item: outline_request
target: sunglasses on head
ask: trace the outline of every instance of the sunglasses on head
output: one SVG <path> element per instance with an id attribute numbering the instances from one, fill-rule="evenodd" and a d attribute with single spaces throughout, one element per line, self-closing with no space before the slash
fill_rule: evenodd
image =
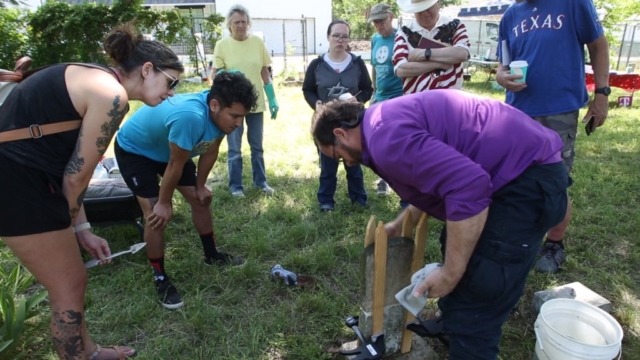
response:
<path id="1" fill-rule="evenodd" d="M 167 78 L 171 80 L 172 81 L 168 82 L 168 86 L 169 90 L 172 90 L 176 88 L 180 81 L 178 78 L 175 78 L 167 73 L 161 69 L 157 67 L 156 68 L 157 70 L 164 74 Z"/>

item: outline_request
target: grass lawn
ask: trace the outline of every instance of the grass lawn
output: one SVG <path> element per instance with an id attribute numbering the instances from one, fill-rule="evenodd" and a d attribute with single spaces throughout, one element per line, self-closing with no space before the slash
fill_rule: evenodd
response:
<path id="1" fill-rule="evenodd" d="M 342 323 L 344 316 L 358 313 L 359 263 L 366 223 L 372 214 L 384 221 L 392 219 L 399 209 L 398 196 L 380 197 L 375 195 L 375 174 L 365 169 L 365 183 L 370 194 L 370 209 L 365 210 L 351 206 L 347 197 L 344 170 L 340 170 L 335 212 L 326 214 L 319 213 L 316 195 L 319 172 L 317 152 L 309 134 L 311 111 L 302 96 L 300 87 L 280 87 L 276 90 L 281 110 L 276 121 L 265 120 L 264 145 L 269 184 L 276 189 L 276 196 L 269 198 L 252 188 L 248 146 L 245 135 L 244 152 L 246 199 L 233 199 L 227 190 L 226 141 L 210 177 L 214 192 L 213 211 L 219 247 L 248 259 L 246 266 L 235 268 L 208 267 L 203 263 L 200 239 L 191 223 L 188 206 L 178 194 L 174 197 L 175 213 L 166 233 L 166 269 L 183 295 L 185 306 L 177 311 L 166 310 L 158 304 L 151 271 L 143 251 L 116 259 L 112 264 L 90 269 L 86 303 L 88 329 L 99 344 L 126 344 L 136 348 L 141 359 L 334 359 L 339 344 L 356 338 Z M 606 125 L 587 138 L 581 125 L 577 145 L 577 157 L 573 175 L 575 183 L 570 190 L 574 206 L 574 215 L 566 240 L 569 259 L 562 272 L 556 275 L 531 274 L 523 298 L 504 327 L 501 349 L 501 359 L 530 359 L 534 348 L 534 315 L 530 308 L 533 292 L 578 280 L 613 302 L 613 315 L 624 327 L 623 359 L 640 359 L 640 251 L 638 236 L 640 232 L 640 142 L 640 111 L 637 100 L 633 109 L 611 108 Z M 269 270 L 275 263 L 293 271 L 317 276 L 319 286 L 314 291 L 291 289 L 270 280 Z M 140 241 L 136 230 L 128 225 L 95 230 L 108 240 L 114 253 Z M 426 263 L 439 260 L 438 234 L 442 224 L 432 219 L 427 244 Z M 464 88 L 501 99 L 504 95 L 484 84 L 485 74 L 477 74 Z M 43 346 L 32 351 L 29 359 L 54 359 L 53 347 L 46 341 Z M 5 247 L 0 245 L 0 260 L 6 266 L 13 259 Z M 183 87 L 182 92 L 199 90 L 192 85 Z M 437 351 L 444 355 L 442 347 L 434 343 Z M 611 101 L 624 93 L 615 91 Z"/>

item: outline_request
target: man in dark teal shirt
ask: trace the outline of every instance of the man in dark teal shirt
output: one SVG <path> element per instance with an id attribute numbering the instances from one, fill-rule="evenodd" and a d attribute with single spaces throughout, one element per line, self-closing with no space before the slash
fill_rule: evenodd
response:
<path id="1" fill-rule="evenodd" d="M 395 75 L 392 62 L 393 54 L 394 41 L 396 30 L 392 25 L 393 14 L 389 5 L 381 3 L 371 8 L 368 21 L 373 23 L 377 33 L 372 37 L 371 44 L 371 55 L 372 75 L 374 86 L 374 96 L 371 104 L 397 97 L 403 95 L 403 89 L 402 80 Z M 388 195 L 389 191 L 389 185 L 381 178 L 378 182 L 378 187 L 377 191 L 378 195 Z M 401 201 L 401 206 L 404 208 L 407 204 Z"/>

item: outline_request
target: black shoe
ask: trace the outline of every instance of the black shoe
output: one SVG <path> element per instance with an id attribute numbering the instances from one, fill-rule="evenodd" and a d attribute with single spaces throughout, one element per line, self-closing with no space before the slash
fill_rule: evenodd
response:
<path id="1" fill-rule="evenodd" d="M 559 272 L 561 266 L 566 260 L 566 255 L 564 249 L 560 245 L 556 244 L 551 241 L 547 241 L 543 246 L 540 258 L 536 261 L 535 268 L 539 272 L 555 274 Z"/>
<path id="2" fill-rule="evenodd" d="M 241 265 L 245 263 L 244 259 L 240 257 L 234 256 L 230 254 L 222 252 L 218 252 L 214 257 L 209 258 L 205 258 L 204 263 L 211 266 L 215 264 L 220 265 L 230 265 L 234 266 Z"/>
<path id="3" fill-rule="evenodd" d="M 170 309 L 177 309 L 183 306 L 183 303 L 181 299 L 180 295 L 174 285 L 168 280 L 162 281 L 156 281 L 156 286 L 160 302 L 165 308 Z"/>

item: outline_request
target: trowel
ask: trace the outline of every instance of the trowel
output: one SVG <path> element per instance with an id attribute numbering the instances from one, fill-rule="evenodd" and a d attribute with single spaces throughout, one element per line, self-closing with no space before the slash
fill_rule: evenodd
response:
<path id="1" fill-rule="evenodd" d="M 97 259 L 94 259 L 89 261 L 85 263 L 85 268 L 88 269 L 97 265 L 102 261 L 110 259 L 126 254 L 130 253 L 133 254 L 137 252 L 146 246 L 146 242 L 141 242 L 143 243 L 138 243 L 131 246 L 130 249 L 113 254 L 101 260 Z"/>

